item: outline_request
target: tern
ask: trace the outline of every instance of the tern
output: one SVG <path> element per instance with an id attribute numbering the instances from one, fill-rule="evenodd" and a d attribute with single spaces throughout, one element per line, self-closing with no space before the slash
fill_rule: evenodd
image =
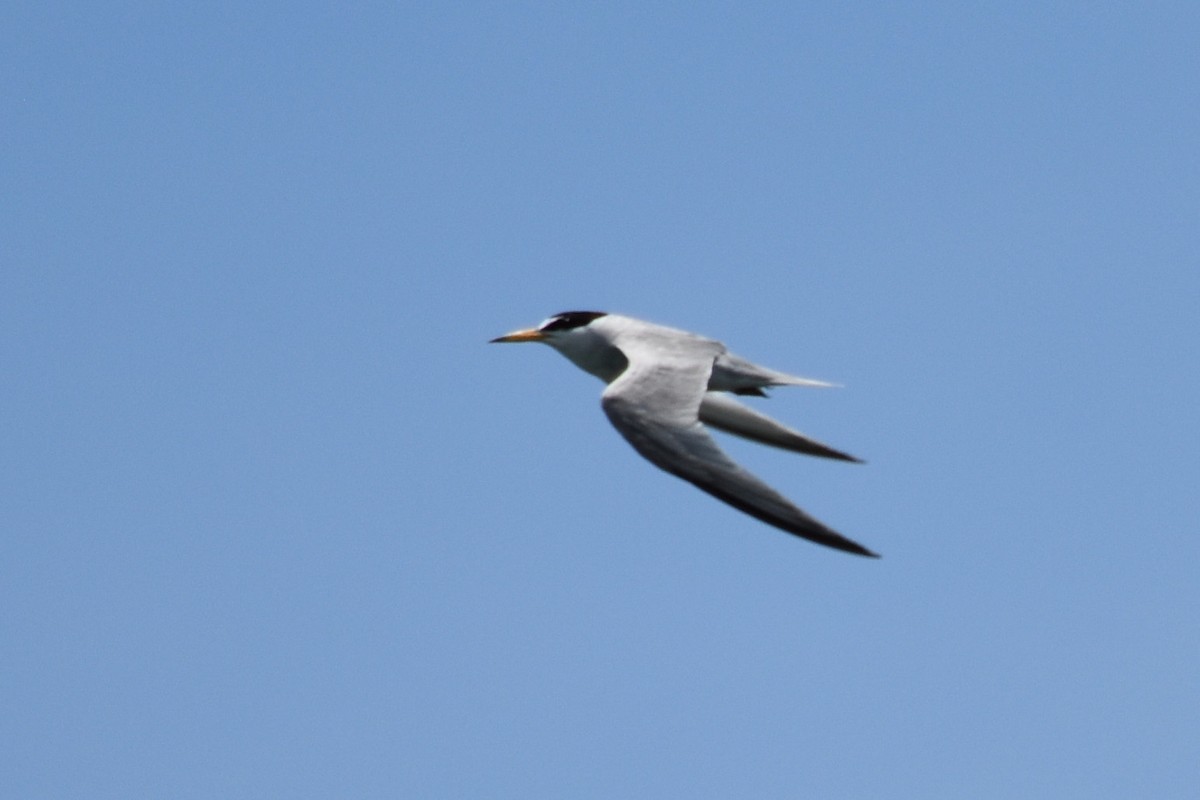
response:
<path id="1" fill-rule="evenodd" d="M 805 454 L 860 463 L 860 459 L 820 443 L 738 402 L 731 395 L 765 396 L 764 388 L 780 386 L 834 386 L 822 381 L 793 376 L 759 366 L 730 353 L 721 342 L 692 333 L 620 315 L 594 311 L 571 311 L 553 315 L 535 328 L 520 330 L 492 339 L 491 343 L 542 342 L 552 347 L 582 369 L 607 383 L 600 402 L 611 423 L 639 454 L 659 468 L 689 482 L 740 511 L 794 535 L 825 546 L 868 557 L 878 557 L 876 553 L 828 528 L 736 463 L 721 450 L 708 431 L 706 425 L 757 442 Z"/>

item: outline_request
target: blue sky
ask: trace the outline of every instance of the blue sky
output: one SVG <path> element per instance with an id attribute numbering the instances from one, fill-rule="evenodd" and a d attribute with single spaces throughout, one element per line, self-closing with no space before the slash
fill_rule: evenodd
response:
<path id="1" fill-rule="evenodd" d="M 1198 539 L 1200 276 L 1200 20 L 1192 3 L 622 4 L 207 4 L 19 4 L 4 13 L 0 247 L 0 526 L 0 741 L 6 753 L 0 795 L 27 798 L 228 797 L 1190 797 L 1200 776 Z M 810 545 L 739 514 L 640 460 L 599 412 L 599 384 L 546 348 L 487 346 L 488 338 L 573 307 L 619 311 L 706 333 L 759 363 L 844 384 L 834 391 L 780 390 L 757 407 L 870 463 L 834 464 L 723 439 L 731 454 L 819 518 L 884 555 L 872 562 Z"/>

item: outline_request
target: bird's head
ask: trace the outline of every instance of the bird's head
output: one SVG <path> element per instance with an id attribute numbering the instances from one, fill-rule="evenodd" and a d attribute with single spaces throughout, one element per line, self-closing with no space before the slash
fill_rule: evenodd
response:
<path id="1" fill-rule="evenodd" d="M 551 316 L 535 328 L 519 330 L 490 340 L 495 343 L 542 342 L 554 348 L 582 369 L 608 382 L 621 373 L 627 365 L 625 357 L 611 341 L 612 332 L 603 325 L 596 327 L 597 320 L 618 320 L 622 318 L 595 311 L 570 311 Z"/>

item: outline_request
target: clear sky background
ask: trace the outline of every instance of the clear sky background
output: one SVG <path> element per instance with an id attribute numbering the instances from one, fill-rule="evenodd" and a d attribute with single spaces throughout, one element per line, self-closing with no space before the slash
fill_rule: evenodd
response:
<path id="1" fill-rule="evenodd" d="M 15 3 L 2 12 L 0 281 L 0 796 L 15 798 L 579 797 L 940 798 L 1193 798 L 1200 778 L 1200 491 L 1200 14 L 1194 3 L 608 4 Z M 640 460 L 599 411 L 600 384 L 545 347 L 486 345 L 488 338 L 571 308 L 619 311 L 711 335 L 758 363 L 843 384 L 838 390 L 780 390 L 755 406 L 870 463 L 833 463 L 722 439 L 733 455 L 819 518 L 884 555 L 876 562 L 813 546 L 746 517 Z"/>

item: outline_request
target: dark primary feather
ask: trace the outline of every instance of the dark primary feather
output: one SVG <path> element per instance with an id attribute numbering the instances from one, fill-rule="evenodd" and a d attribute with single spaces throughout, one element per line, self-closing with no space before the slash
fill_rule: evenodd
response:
<path id="1" fill-rule="evenodd" d="M 876 553 L 837 533 L 806 513 L 763 482 L 727 457 L 717 446 L 699 422 L 685 428 L 666 427 L 645 420 L 609 398 L 602 405 L 611 422 L 642 456 L 660 468 L 689 482 L 706 492 L 739 510 L 789 533 L 832 548 L 869 557 L 879 557 Z"/>

